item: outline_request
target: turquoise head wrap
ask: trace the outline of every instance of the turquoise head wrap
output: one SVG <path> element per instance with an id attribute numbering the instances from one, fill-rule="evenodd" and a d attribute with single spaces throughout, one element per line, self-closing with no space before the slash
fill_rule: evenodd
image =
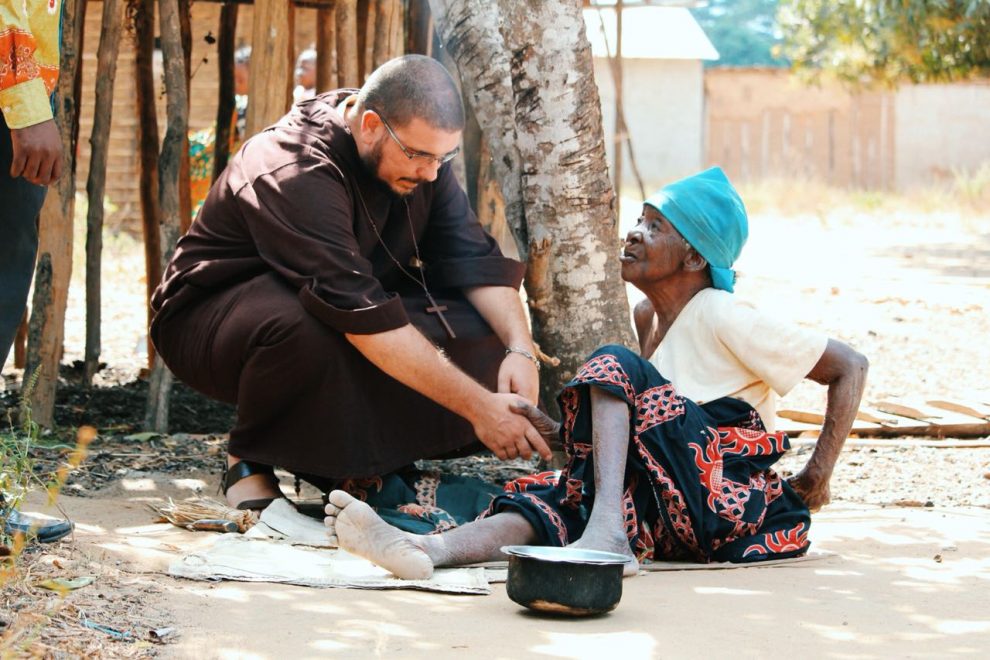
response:
<path id="1" fill-rule="evenodd" d="M 702 172 L 667 185 L 645 201 L 663 215 L 695 250 L 708 261 L 713 284 L 716 288 L 732 292 L 736 273 L 731 269 L 748 237 L 748 220 L 745 208 L 739 195 L 720 168 L 714 167 Z"/>

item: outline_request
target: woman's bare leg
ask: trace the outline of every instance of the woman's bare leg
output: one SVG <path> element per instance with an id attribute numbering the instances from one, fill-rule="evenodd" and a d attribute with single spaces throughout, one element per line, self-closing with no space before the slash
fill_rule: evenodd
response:
<path id="1" fill-rule="evenodd" d="M 433 574 L 433 568 L 504 559 L 499 549 L 504 545 L 530 544 L 537 540 L 535 531 L 522 515 L 512 512 L 499 513 L 487 518 L 469 523 L 441 534 L 419 535 L 408 533 L 391 526 L 379 517 L 369 505 L 340 490 L 330 493 L 325 520 L 331 540 L 350 553 L 363 557 L 405 579 L 427 579 Z"/>
<path id="2" fill-rule="evenodd" d="M 605 551 L 626 555 L 630 559 L 624 571 L 627 576 L 638 572 L 638 564 L 630 550 L 626 531 L 623 504 L 625 469 L 629 446 L 630 418 L 628 404 L 598 388 L 590 389 L 591 403 L 595 493 L 594 504 L 583 536 L 570 546 Z"/>

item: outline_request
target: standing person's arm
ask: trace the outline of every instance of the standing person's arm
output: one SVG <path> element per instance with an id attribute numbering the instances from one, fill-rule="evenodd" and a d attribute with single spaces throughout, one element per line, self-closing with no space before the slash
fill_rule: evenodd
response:
<path id="1" fill-rule="evenodd" d="M 490 326 L 505 346 L 509 349 L 499 369 L 498 382 L 498 393 L 515 393 L 524 397 L 531 403 L 536 404 L 539 396 L 539 370 L 535 360 L 536 352 L 527 323 L 524 309 L 518 292 L 510 287 L 498 286 L 471 287 L 465 290 L 466 297 Z"/>
<path id="2" fill-rule="evenodd" d="M 817 442 L 808 462 L 802 470 L 787 481 L 813 512 L 830 502 L 829 482 L 843 445 L 854 422 L 864 389 L 868 367 L 868 359 L 845 344 L 830 338 L 824 353 L 806 377 L 828 387 L 825 419 Z"/>
<path id="3" fill-rule="evenodd" d="M 47 3 L 0 3 L 0 24 L 5 25 L 0 39 L 0 60 L 10 63 L 10 68 L 0 79 L 0 109 L 10 130 L 13 155 L 10 174 L 13 178 L 22 177 L 36 185 L 47 185 L 60 178 L 62 165 L 62 145 L 58 129 L 53 119 L 49 97 L 57 80 L 59 49 L 58 39 L 61 3 L 56 1 L 50 10 Z"/>

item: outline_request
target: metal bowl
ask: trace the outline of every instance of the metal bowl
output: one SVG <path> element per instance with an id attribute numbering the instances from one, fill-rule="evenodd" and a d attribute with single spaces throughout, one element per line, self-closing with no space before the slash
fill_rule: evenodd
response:
<path id="1" fill-rule="evenodd" d="M 614 553 L 566 547 L 526 546 L 505 546 L 500 550 L 509 556 L 508 577 L 506 587 L 509 598 L 522 606 L 541 612 L 574 616 L 584 616 L 604 613 L 613 610 L 621 599 L 623 569 L 628 557 Z"/>

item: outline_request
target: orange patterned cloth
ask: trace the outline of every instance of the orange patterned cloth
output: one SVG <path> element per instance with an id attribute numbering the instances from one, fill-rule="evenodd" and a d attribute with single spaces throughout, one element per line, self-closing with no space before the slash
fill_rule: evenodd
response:
<path id="1" fill-rule="evenodd" d="M 0 108 L 9 128 L 22 128 L 53 119 L 50 96 L 56 86 L 59 70 L 60 25 L 62 0 L 0 0 Z"/>

